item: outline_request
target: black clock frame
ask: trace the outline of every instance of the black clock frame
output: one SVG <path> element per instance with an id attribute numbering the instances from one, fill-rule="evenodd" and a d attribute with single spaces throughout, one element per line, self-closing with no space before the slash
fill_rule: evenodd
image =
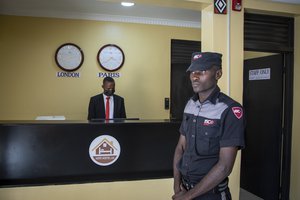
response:
<path id="1" fill-rule="evenodd" d="M 84 60 L 84 54 L 81 48 L 77 45 L 73 43 L 65 43 L 61 45 L 60 45 L 57 49 L 55 53 L 55 61 L 58 67 L 65 71 L 69 71 L 69 72 L 78 70 L 82 65 Z M 60 63 L 58 61 L 58 54 L 59 50 L 65 46 L 69 46 L 67 45 L 71 45 L 75 47 L 80 51 L 81 55 L 82 58 L 80 63 L 76 68 L 72 69 L 67 69 L 60 65 Z"/>
<path id="2" fill-rule="evenodd" d="M 101 68 L 102 68 L 107 71 L 111 71 L 111 72 L 119 70 L 123 65 L 125 61 L 125 55 L 122 49 L 118 46 L 114 44 L 107 44 L 103 46 L 102 46 L 98 52 L 97 55 L 97 60 Z M 102 52 L 102 50 L 110 46 L 112 46 L 119 49 L 122 54 L 123 58 L 122 62 L 116 69 L 110 70 L 112 69 L 107 69 L 106 67 L 101 64 L 100 59 L 99 57 L 101 52 Z"/>

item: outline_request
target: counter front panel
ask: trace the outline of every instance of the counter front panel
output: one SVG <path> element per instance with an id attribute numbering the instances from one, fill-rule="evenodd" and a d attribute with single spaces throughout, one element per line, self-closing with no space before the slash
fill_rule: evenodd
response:
<path id="1" fill-rule="evenodd" d="M 61 184 L 91 182 L 148 179 L 172 177 L 172 166 L 174 150 L 178 140 L 180 122 L 142 122 L 112 123 L 19 123 L 1 123 L 0 128 L 0 187 L 28 185 Z M 90 155 L 93 151 L 99 155 L 103 155 L 101 165 L 97 164 L 92 159 Z M 111 164 L 104 166 L 106 161 L 103 158 L 113 160 L 113 157 L 118 150 L 120 156 Z M 115 138 L 117 142 L 105 137 L 100 139 L 97 144 L 93 146 L 92 143 L 97 137 L 106 135 Z"/>

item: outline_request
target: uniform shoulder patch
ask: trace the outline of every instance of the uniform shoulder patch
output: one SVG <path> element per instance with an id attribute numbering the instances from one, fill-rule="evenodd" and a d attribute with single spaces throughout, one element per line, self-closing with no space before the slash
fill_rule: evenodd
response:
<path id="1" fill-rule="evenodd" d="M 243 109 L 240 107 L 232 107 L 232 111 L 237 118 L 240 119 L 242 118 L 243 114 Z"/>

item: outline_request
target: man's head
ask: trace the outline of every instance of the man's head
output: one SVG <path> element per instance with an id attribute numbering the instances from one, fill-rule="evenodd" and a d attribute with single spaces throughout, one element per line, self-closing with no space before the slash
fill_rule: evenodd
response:
<path id="1" fill-rule="evenodd" d="M 195 93 L 203 93 L 208 92 L 213 89 L 217 85 L 217 81 L 221 78 L 222 74 L 222 54 L 211 52 L 196 52 L 192 54 L 191 64 L 187 70 L 187 72 L 190 72 L 190 77 L 193 89 Z"/>
<path id="2" fill-rule="evenodd" d="M 113 78 L 109 77 L 105 77 L 103 80 L 103 86 L 102 84 L 103 92 L 106 96 L 112 96 L 114 94 L 115 90 L 115 83 Z"/>

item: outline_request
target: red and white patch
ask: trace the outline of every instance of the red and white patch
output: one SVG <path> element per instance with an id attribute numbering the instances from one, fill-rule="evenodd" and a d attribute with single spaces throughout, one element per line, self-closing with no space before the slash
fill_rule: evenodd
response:
<path id="1" fill-rule="evenodd" d="M 232 110 L 235 116 L 239 119 L 241 119 L 243 115 L 243 111 L 241 107 L 232 107 Z"/>
<path id="2" fill-rule="evenodd" d="M 202 55 L 200 54 L 198 54 L 194 56 L 193 59 L 194 60 L 196 60 L 202 57 Z"/>
<path id="3" fill-rule="evenodd" d="M 214 120 L 206 119 L 205 119 L 203 123 L 204 126 L 211 126 L 215 124 L 215 121 Z"/>

